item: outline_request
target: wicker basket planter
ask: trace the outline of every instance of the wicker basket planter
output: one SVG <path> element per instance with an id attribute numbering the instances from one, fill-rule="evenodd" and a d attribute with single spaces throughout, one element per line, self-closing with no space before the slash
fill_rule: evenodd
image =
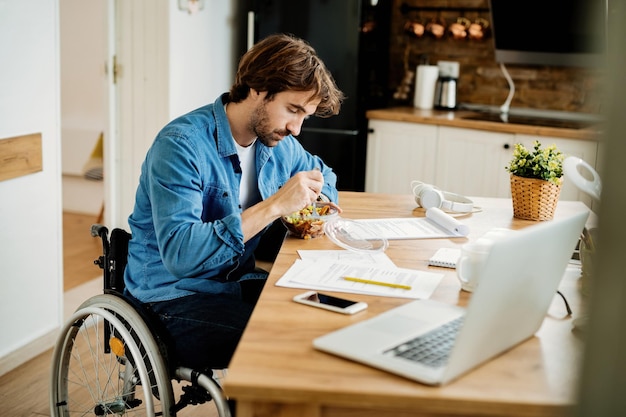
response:
<path id="1" fill-rule="evenodd" d="M 510 175 L 513 210 L 515 218 L 538 221 L 551 220 L 559 198 L 561 186 L 545 180 L 521 177 L 514 175 Z"/>

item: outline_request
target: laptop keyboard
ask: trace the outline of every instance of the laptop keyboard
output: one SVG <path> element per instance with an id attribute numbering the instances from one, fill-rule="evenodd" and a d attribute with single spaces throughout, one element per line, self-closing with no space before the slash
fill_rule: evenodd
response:
<path id="1" fill-rule="evenodd" d="M 461 325 L 464 317 L 462 316 L 428 332 L 388 350 L 385 353 L 404 358 L 431 367 L 440 367 L 446 363 Z"/>

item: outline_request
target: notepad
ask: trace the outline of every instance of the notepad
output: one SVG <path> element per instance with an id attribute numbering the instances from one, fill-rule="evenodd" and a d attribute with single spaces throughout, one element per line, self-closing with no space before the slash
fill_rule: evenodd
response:
<path id="1" fill-rule="evenodd" d="M 428 263 L 430 266 L 434 266 L 450 268 L 456 268 L 456 264 L 460 256 L 460 249 L 450 248 L 441 248 L 429 259 Z"/>

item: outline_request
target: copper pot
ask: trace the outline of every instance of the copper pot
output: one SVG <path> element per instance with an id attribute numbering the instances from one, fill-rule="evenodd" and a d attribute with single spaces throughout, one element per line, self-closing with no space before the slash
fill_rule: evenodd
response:
<path id="1" fill-rule="evenodd" d="M 457 20 L 448 27 L 448 31 L 454 39 L 465 39 L 468 35 L 468 29 L 472 22 L 468 19 L 460 16 Z"/>
<path id="2" fill-rule="evenodd" d="M 432 19 L 426 26 L 426 31 L 430 34 L 437 39 L 442 38 L 445 34 L 445 21 L 442 19 Z"/>
<path id="3" fill-rule="evenodd" d="M 422 37 L 426 30 L 425 25 L 420 21 L 416 20 L 406 21 L 404 28 L 405 33 L 413 37 L 418 38 Z"/>
<path id="4" fill-rule="evenodd" d="M 475 40 L 481 40 L 485 38 L 488 34 L 489 28 L 489 22 L 485 19 L 479 18 L 470 24 L 468 28 L 469 38 Z"/>

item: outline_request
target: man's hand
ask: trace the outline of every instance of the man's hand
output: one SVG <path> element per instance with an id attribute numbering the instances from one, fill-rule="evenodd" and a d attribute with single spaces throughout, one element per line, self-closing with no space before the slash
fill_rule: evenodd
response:
<path id="1" fill-rule="evenodd" d="M 289 214 L 299 210 L 308 205 L 316 201 L 322 190 L 324 183 L 324 179 L 322 173 L 318 170 L 303 171 L 296 174 L 291 178 L 271 197 L 272 203 L 277 206 L 281 215 Z"/>
<path id="2" fill-rule="evenodd" d="M 324 182 L 322 173 L 318 170 L 303 171 L 296 174 L 285 183 L 276 193 L 265 200 L 249 208 L 242 213 L 242 226 L 244 237 L 244 242 L 249 240 L 271 222 L 282 216 L 291 214 L 300 210 L 316 201 L 322 190 Z M 342 211 L 336 204 L 330 203 L 332 207 L 335 207 L 340 213 Z"/>

